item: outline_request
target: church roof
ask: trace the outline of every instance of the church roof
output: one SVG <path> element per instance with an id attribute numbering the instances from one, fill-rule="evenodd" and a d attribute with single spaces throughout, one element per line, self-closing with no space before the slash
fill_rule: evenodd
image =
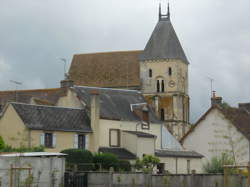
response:
<path id="1" fill-rule="evenodd" d="M 170 17 L 160 17 L 163 15 L 160 15 L 159 20 L 143 52 L 138 58 L 142 61 L 149 60 L 153 60 L 174 59 L 178 59 L 188 64 L 189 63 L 187 59 L 183 49 L 177 36 L 171 22 Z"/>
<path id="2" fill-rule="evenodd" d="M 100 53 L 82 54 L 78 54 L 74 55 L 69 72 L 70 77 L 76 85 L 90 86 L 97 87 L 117 87 L 115 88 L 137 87 L 140 85 L 139 70 L 139 66 L 138 55 L 143 51 L 118 51 L 116 52 L 106 52 Z"/>

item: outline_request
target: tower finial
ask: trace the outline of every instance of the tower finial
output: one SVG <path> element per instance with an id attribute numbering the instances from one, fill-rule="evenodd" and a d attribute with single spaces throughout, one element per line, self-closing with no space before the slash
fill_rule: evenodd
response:
<path id="1" fill-rule="evenodd" d="M 167 17 L 170 21 L 170 10 L 169 1 L 168 3 L 168 8 Z"/>
<path id="2" fill-rule="evenodd" d="M 161 3 L 159 3 L 159 22 L 161 18 Z"/>

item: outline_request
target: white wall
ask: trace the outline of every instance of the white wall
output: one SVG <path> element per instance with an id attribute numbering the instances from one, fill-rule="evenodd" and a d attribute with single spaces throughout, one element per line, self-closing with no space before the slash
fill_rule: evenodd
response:
<path id="1" fill-rule="evenodd" d="M 236 159 L 237 164 L 246 164 L 249 159 L 249 143 L 248 139 L 244 136 L 234 127 L 230 121 L 226 119 L 222 113 L 217 109 L 213 109 L 196 127 L 184 140 L 183 145 L 185 148 L 196 151 L 201 154 L 205 156 L 205 160 L 203 161 L 210 160 L 213 156 L 217 156 L 224 152 L 228 152 L 232 151 L 235 153 Z"/>

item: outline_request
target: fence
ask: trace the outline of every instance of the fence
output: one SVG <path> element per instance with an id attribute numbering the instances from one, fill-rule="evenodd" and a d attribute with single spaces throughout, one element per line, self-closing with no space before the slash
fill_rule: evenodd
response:
<path id="1" fill-rule="evenodd" d="M 69 177 L 67 173 L 65 175 L 65 187 L 95 187 L 99 186 L 106 187 L 247 187 L 247 177 L 239 175 L 233 175 L 227 176 L 227 182 L 228 183 L 224 184 L 224 174 L 205 174 L 183 175 L 153 175 L 141 173 L 124 173 L 102 172 L 88 172 L 84 173 L 71 173 Z"/>

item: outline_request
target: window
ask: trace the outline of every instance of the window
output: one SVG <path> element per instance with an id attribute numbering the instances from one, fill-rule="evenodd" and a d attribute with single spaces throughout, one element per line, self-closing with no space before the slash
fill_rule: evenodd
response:
<path id="1" fill-rule="evenodd" d="M 160 92 L 160 80 L 157 80 L 157 92 Z"/>
<path id="2" fill-rule="evenodd" d="M 164 92 L 165 89 L 164 86 L 165 88 L 164 84 L 164 80 L 162 80 L 161 83 L 161 92 Z"/>
<path id="3" fill-rule="evenodd" d="M 119 147 L 120 145 L 120 130 L 118 129 L 110 129 L 109 132 L 109 141 L 110 147 Z"/>
<path id="4" fill-rule="evenodd" d="M 48 148 L 52 148 L 53 146 L 53 134 L 51 133 L 45 133 L 44 136 L 45 140 L 44 138 L 45 142 L 44 140 L 44 146 Z"/>
<path id="5" fill-rule="evenodd" d="M 152 77 L 152 69 L 149 69 L 149 77 Z"/>
<path id="6" fill-rule="evenodd" d="M 164 92 L 165 90 L 165 81 L 161 78 L 159 78 L 158 80 L 157 78 L 156 87 L 157 92 Z"/>
<path id="7" fill-rule="evenodd" d="M 79 135 L 78 136 L 78 148 L 81 149 L 85 149 L 85 135 L 81 135 L 83 134 Z"/>
<path id="8" fill-rule="evenodd" d="M 190 174 L 190 160 L 187 160 L 187 173 Z"/>
<path id="9" fill-rule="evenodd" d="M 88 140 L 89 142 L 88 137 L 88 135 L 86 134 L 75 134 L 73 138 L 74 138 L 73 145 L 74 148 L 79 149 L 86 149 L 87 151 L 88 147 Z"/>
<path id="10" fill-rule="evenodd" d="M 144 121 L 142 121 L 141 125 L 141 129 L 148 130 L 150 129 L 149 123 Z"/>
<path id="11" fill-rule="evenodd" d="M 162 121 L 166 120 L 165 119 L 165 113 L 163 107 L 160 111 L 160 116 Z"/>
<path id="12" fill-rule="evenodd" d="M 172 74 L 172 68 L 170 67 L 169 66 L 168 71 L 169 76 L 173 75 Z"/>

